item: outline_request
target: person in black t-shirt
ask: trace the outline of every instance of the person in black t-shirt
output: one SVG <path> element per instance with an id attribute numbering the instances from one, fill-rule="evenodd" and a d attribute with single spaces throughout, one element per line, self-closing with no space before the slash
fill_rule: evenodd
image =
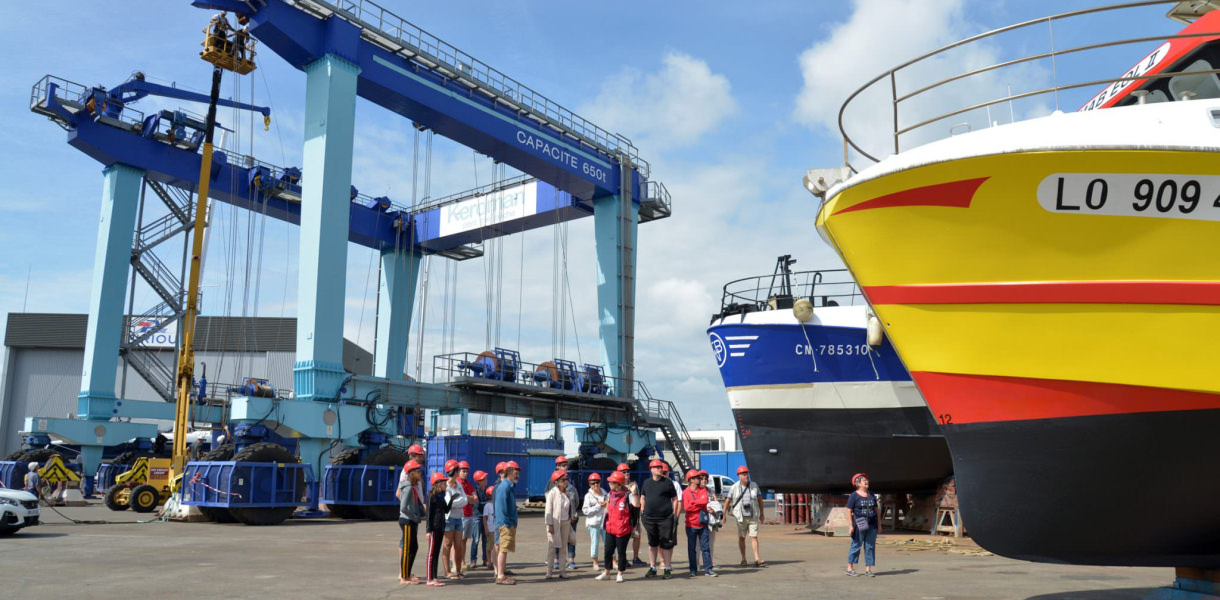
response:
<path id="1" fill-rule="evenodd" d="M 642 510 L 641 519 L 648 537 L 650 564 L 644 578 L 656 577 L 657 573 L 656 567 L 659 553 L 664 579 L 671 579 L 671 566 L 672 550 L 676 543 L 675 538 L 674 518 L 678 510 L 678 497 L 673 482 L 662 475 L 666 465 L 663 461 L 654 459 L 650 462 L 651 478 L 643 482 L 640 491 Z"/>

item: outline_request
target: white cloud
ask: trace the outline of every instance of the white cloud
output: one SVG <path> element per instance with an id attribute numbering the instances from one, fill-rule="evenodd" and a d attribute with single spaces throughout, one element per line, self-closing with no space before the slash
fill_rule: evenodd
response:
<path id="1" fill-rule="evenodd" d="M 619 132 L 633 139 L 637 146 L 651 150 L 688 146 L 715 128 L 737 111 L 737 104 L 732 95 L 731 84 L 726 76 L 713 72 L 706 62 L 685 54 L 672 52 L 663 57 L 663 67 L 658 71 L 646 73 L 634 68 L 627 68 L 604 82 L 598 97 L 577 112 L 611 132 Z"/>
<path id="2" fill-rule="evenodd" d="M 848 21 L 834 25 L 828 35 L 798 56 L 805 84 L 795 100 L 794 119 L 812 129 L 838 136 L 838 114 L 847 96 L 874 77 L 934 49 L 975 35 L 986 29 L 966 20 L 963 0 L 856 0 Z M 1048 80 L 1046 67 L 1033 63 L 1024 63 L 1004 69 L 983 73 L 930 91 L 899 103 L 899 128 L 907 127 L 939 115 L 979 103 L 1042 87 Z M 887 78 L 878 82 L 854 100 L 843 117 L 849 133 L 857 144 L 879 159 L 893 152 L 892 88 Z M 899 72 L 895 81 L 899 97 L 946 78 L 998 63 L 1013 57 L 1002 57 L 998 37 L 969 44 L 920 62 Z M 950 117 L 901 136 L 902 149 L 965 131 L 1008 121 L 1009 109 L 1001 105 Z M 1027 50 L 1021 56 L 1035 53 Z"/>

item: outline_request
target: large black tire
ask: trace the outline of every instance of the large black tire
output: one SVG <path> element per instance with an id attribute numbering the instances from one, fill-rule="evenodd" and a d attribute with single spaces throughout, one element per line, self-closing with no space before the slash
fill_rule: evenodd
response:
<path id="1" fill-rule="evenodd" d="M 237 522 L 228 509 L 221 507 L 214 507 L 200 506 L 199 509 L 202 514 L 211 521 L 218 523 L 233 523 Z M 234 444 L 224 444 L 213 449 L 200 457 L 200 461 L 228 461 L 232 459 L 235 449 Z"/>
<path id="2" fill-rule="evenodd" d="M 45 466 L 45 463 L 58 454 L 55 450 L 48 448 L 30 450 L 22 454 L 17 460 L 24 463 L 33 462 L 37 462 L 41 466 Z"/>
<path id="3" fill-rule="evenodd" d="M 153 512 L 160 503 L 160 495 L 158 491 L 154 486 L 147 484 L 141 484 L 132 489 L 129 496 L 129 503 L 133 511 L 140 513 L 146 513 Z"/>
<path id="4" fill-rule="evenodd" d="M 104 496 L 104 503 L 111 511 L 123 511 L 129 509 L 129 504 L 120 503 L 118 499 L 118 494 L 126 487 L 122 484 L 115 484 L 106 489 Z"/>
<path id="5" fill-rule="evenodd" d="M 16 461 L 27 451 L 23 450 L 18 450 L 6 456 L 3 460 L 6 461 Z"/>
<path id="6" fill-rule="evenodd" d="M 337 504 L 339 505 L 327 505 L 332 517 L 343 519 L 361 519 L 366 517 L 360 506 Z M 362 450 L 361 448 L 349 448 L 331 457 L 329 464 L 342 466 L 360 464 L 359 455 Z"/>
<path id="7" fill-rule="evenodd" d="M 273 525 L 281 523 L 290 517 L 296 509 L 296 505 L 283 507 L 250 507 L 230 508 L 229 511 L 235 519 L 248 525 Z M 263 442 L 248 446 L 236 454 L 232 460 L 236 462 L 250 462 L 299 463 L 297 459 L 281 445 Z M 305 480 L 303 471 L 298 470 L 299 475 L 296 483 L 297 497 L 303 496 L 305 488 Z"/>
<path id="8" fill-rule="evenodd" d="M 136 451 L 128 451 L 122 453 L 111 460 L 111 464 L 131 465 L 135 463 L 138 458 L 143 457 L 153 458 L 153 454 L 148 452 Z"/>
<path id="9" fill-rule="evenodd" d="M 612 471 L 616 470 L 618 464 L 614 460 L 607 457 L 593 458 L 589 463 L 588 470 L 599 471 Z"/>
<path id="10" fill-rule="evenodd" d="M 361 464 L 377 466 L 395 466 L 400 468 L 408 461 L 408 455 L 403 451 L 393 447 L 384 447 L 369 452 Z M 378 505 L 359 507 L 366 518 L 376 521 L 390 521 L 397 520 L 399 513 L 399 506 L 395 504 L 386 506 Z"/>

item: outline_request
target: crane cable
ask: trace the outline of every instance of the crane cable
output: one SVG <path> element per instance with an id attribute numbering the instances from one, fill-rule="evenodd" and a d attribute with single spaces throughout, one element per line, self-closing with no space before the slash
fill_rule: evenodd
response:
<path id="1" fill-rule="evenodd" d="M 428 302 L 428 293 L 431 261 L 428 256 L 424 256 L 422 262 L 423 281 L 419 285 L 419 297 L 421 302 L 417 332 L 416 348 L 415 377 L 418 382 L 422 376 L 423 350 L 427 316 Z M 417 206 L 427 202 L 430 198 L 431 184 L 432 151 L 434 135 L 431 129 L 428 129 L 425 143 L 423 195 L 419 200 Z"/>

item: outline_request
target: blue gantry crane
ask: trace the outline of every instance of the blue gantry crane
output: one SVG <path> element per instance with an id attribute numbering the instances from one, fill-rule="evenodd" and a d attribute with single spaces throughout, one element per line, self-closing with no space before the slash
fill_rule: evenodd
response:
<path id="1" fill-rule="evenodd" d="M 228 417 L 251 444 L 264 435 L 294 441 L 302 461 L 313 462 L 313 478 L 323 478 L 323 463 L 337 446 L 375 449 L 404 430 L 404 415 L 419 416 L 421 409 L 499 413 L 530 418 L 579 421 L 635 427 L 622 439 L 605 442 L 630 453 L 652 444 L 646 429 L 661 428 L 670 439 L 688 439 L 672 403 L 652 398 L 633 376 L 636 229 L 639 223 L 670 215 L 669 196 L 627 139 L 607 132 L 371 2 L 196 0 L 193 5 L 235 13 L 255 39 L 306 74 L 304 161 L 300 168 L 275 166 L 219 148 L 209 172 L 211 197 L 300 225 L 297 348 L 293 398 L 241 395 L 230 402 Z M 421 258 L 430 253 L 461 260 L 480 255 L 476 241 L 593 215 L 598 274 L 598 308 L 601 366 L 555 363 L 541 371 L 521 369 L 522 381 L 490 380 L 469 368 L 439 385 L 402 380 Z M 89 88 L 48 76 L 35 86 L 30 106 L 69 130 L 69 143 L 104 164 L 106 181 L 79 411 L 76 419 L 32 418 L 25 428 L 81 444 L 85 476 L 95 472 L 101 447 L 148 434 L 146 425 L 115 421 L 113 417 L 164 418 L 171 406 L 115 398 L 113 363 L 120 347 L 123 289 L 131 256 L 135 208 L 141 179 L 192 191 L 200 183 L 199 126 L 185 111 L 162 111 L 145 116 L 130 105 L 149 94 L 199 102 L 199 95 L 133 78 L 111 90 Z M 362 97 L 523 172 L 525 176 L 407 210 L 388 199 L 360 195 L 351 180 L 356 97 Z M 343 371 L 340 359 L 348 241 L 378 250 L 381 267 L 374 377 L 353 376 Z M 217 482 L 185 483 L 186 502 L 212 507 L 230 507 L 235 498 L 209 495 Z M 197 407 L 196 421 L 219 420 L 218 407 Z M 464 223 L 460 215 L 473 209 L 494 216 Z M 271 472 L 261 479 L 283 487 L 284 474 Z M 679 443 L 677 459 L 685 466 L 692 462 Z M 221 102 L 226 105 L 268 113 L 260 107 Z M 486 210 L 512 202 L 514 210 Z"/>

